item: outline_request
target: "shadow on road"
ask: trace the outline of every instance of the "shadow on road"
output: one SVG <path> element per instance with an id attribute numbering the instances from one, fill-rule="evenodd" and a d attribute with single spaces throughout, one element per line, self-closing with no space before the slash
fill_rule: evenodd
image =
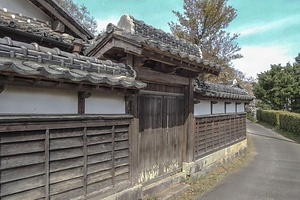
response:
<path id="1" fill-rule="evenodd" d="M 291 143 L 293 143 L 298 144 L 294 141 L 286 139 L 282 139 L 277 137 L 268 136 L 256 133 L 247 132 L 247 134 L 259 136 L 263 137 L 268 138 L 279 140 Z"/>

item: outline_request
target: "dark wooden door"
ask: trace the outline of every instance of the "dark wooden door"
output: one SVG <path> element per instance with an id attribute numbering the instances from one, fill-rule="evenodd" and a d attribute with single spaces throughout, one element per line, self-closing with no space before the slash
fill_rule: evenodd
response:
<path id="1" fill-rule="evenodd" d="M 139 182 L 143 182 L 151 180 L 166 174 L 173 173 L 180 170 L 182 166 L 182 161 L 183 139 L 184 131 L 183 127 L 184 121 L 184 105 L 183 96 L 146 95 L 141 95 L 139 99 L 139 170 L 140 168 Z"/>

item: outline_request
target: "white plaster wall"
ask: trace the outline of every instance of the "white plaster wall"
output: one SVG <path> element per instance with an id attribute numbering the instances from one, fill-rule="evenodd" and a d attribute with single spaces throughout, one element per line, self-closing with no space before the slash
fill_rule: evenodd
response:
<path id="1" fill-rule="evenodd" d="M 225 113 L 224 101 L 218 101 L 218 103 L 212 105 L 213 107 L 213 113 L 211 114 L 220 114 Z"/>
<path id="2" fill-rule="evenodd" d="M 125 101 L 124 97 L 116 94 L 92 94 L 91 97 L 87 98 L 85 102 L 85 113 L 88 114 L 125 114 Z"/>
<path id="3" fill-rule="evenodd" d="M 238 104 L 237 107 L 237 112 L 245 112 L 244 106 L 245 107 L 244 103 L 240 103 L 242 104 Z"/>
<path id="4" fill-rule="evenodd" d="M 47 15 L 30 2 L 27 0 L 0 0 L 0 7 L 1 9 L 6 8 L 9 10 L 7 11 L 23 14 L 21 15 L 26 16 L 38 19 L 44 21 L 52 21 L 52 19 Z"/>
<path id="5" fill-rule="evenodd" d="M 226 104 L 226 113 L 235 113 L 235 102 L 231 102 L 231 104 Z"/>
<path id="6" fill-rule="evenodd" d="M 194 105 L 194 115 L 202 115 L 211 114 L 211 105 L 210 101 L 201 100 L 200 103 Z"/>
<path id="7" fill-rule="evenodd" d="M 28 87 L 12 86 L 4 86 L 4 91 L 0 95 L 0 114 L 77 114 L 78 106 L 78 99 L 76 91 L 66 91 L 51 89 L 32 88 Z"/>

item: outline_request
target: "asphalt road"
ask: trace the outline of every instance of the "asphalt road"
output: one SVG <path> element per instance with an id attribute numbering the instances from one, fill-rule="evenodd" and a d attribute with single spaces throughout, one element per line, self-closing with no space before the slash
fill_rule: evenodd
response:
<path id="1" fill-rule="evenodd" d="M 277 200 L 300 200 L 300 145 L 272 131 L 252 122 L 248 122 L 247 127 L 247 133 L 253 140 L 256 154 L 252 161 L 245 167 L 221 181 L 217 186 L 208 192 L 197 198 L 197 200 Z"/>

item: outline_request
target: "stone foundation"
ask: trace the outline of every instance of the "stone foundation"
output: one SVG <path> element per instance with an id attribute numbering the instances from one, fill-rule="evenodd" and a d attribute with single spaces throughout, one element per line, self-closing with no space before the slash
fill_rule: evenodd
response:
<path id="1" fill-rule="evenodd" d="M 204 175 L 210 171 L 214 168 L 224 163 L 228 162 L 232 159 L 241 154 L 245 153 L 247 148 L 247 139 L 244 140 L 239 142 L 228 147 L 215 152 L 208 155 L 193 162 L 189 163 L 183 163 L 183 172 L 187 174 L 188 176 L 197 177 Z"/>

